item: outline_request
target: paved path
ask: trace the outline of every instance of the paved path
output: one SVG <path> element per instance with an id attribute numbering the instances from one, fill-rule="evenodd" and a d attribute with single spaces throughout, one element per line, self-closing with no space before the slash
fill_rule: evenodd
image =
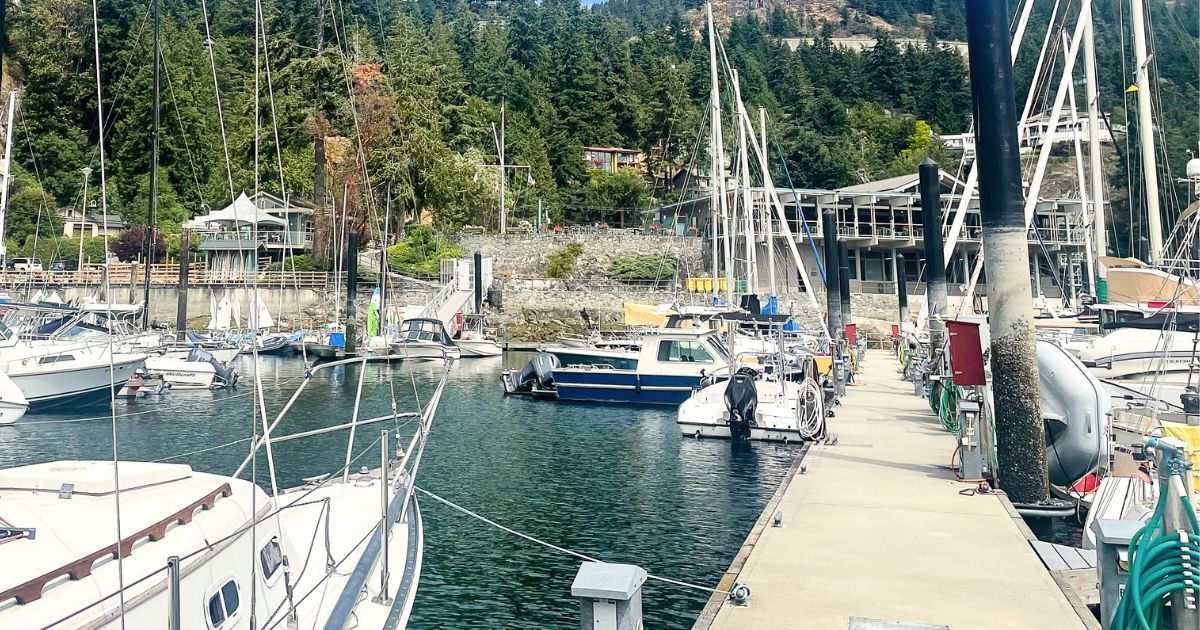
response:
<path id="1" fill-rule="evenodd" d="M 710 627 L 703 616 L 697 626 L 716 630 L 793 628 L 816 629 L 848 629 L 852 617 L 966 630 L 988 629 L 1067 630 L 1085 627 L 1030 546 L 1001 500 L 995 495 L 963 496 L 959 491 L 973 486 L 956 482 L 948 467 L 956 439 L 944 431 L 924 400 L 912 396 L 912 386 L 899 380 L 894 359 L 878 350 L 872 354 L 830 426 L 840 439 L 838 446 L 813 446 L 806 457 L 806 473 L 796 474 L 782 494 L 778 507 L 783 513 L 783 528 L 764 527 L 738 578 L 753 590 L 748 606 L 722 605 Z M 905 626 L 863 625 L 867 628 L 910 628 Z"/>

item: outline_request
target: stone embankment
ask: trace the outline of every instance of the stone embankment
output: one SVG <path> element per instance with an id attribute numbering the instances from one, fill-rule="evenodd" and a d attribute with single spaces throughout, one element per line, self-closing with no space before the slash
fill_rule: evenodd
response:
<path id="1" fill-rule="evenodd" d="M 706 266 L 701 238 L 692 237 L 670 237 L 610 232 L 567 235 L 463 236 L 459 243 L 469 257 L 476 251 L 492 258 L 495 281 L 490 297 L 489 322 L 507 331 L 509 339 L 516 341 L 534 341 L 552 339 L 563 333 L 580 333 L 599 328 L 618 328 L 623 326 L 623 303 L 630 302 L 648 304 L 704 304 L 708 298 L 706 294 L 689 293 L 669 282 L 657 283 L 630 283 L 609 279 L 606 274 L 613 261 L 621 257 L 642 254 L 668 254 L 679 260 L 681 286 L 687 277 L 702 275 Z M 897 315 L 896 296 L 881 294 L 852 295 L 852 308 L 862 331 L 871 334 L 887 334 Z M 807 294 L 794 289 L 783 293 L 780 299 L 780 308 L 807 325 L 819 325 L 824 304 L 824 293 L 817 293 L 818 308 L 813 308 Z M 547 257 L 574 242 L 584 246 L 571 277 L 565 280 L 545 278 Z"/>

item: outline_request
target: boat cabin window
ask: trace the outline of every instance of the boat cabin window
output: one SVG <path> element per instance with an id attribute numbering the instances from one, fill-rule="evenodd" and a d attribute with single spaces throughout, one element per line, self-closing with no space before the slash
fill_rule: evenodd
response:
<path id="1" fill-rule="evenodd" d="M 281 546 L 278 537 L 273 537 L 260 549 L 260 559 L 262 567 L 262 574 L 265 582 L 270 583 L 283 563 L 283 556 Z"/>
<path id="2" fill-rule="evenodd" d="M 1144 319 L 1145 315 L 1141 311 L 1110 309 L 1099 309 L 1097 313 L 1101 330 L 1115 324 Z"/>
<path id="3" fill-rule="evenodd" d="M 730 356 L 727 348 L 723 345 L 721 343 L 719 339 L 715 337 L 708 337 L 707 342 L 709 347 L 714 350 L 714 355 L 726 361 L 730 361 Z"/>
<path id="4" fill-rule="evenodd" d="M 658 361 L 664 362 L 713 363 L 713 357 L 710 350 L 701 341 L 683 340 L 664 340 L 660 342 L 658 353 Z"/>
<path id="5" fill-rule="evenodd" d="M 208 614 L 211 627 L 215 630 L 223 627 L 226 622 L 230 620 L 237 614 L 240 603 L 239 593 L 237 583 L 232 579 L 228 579 L 220 589 L 209 598 L 208 605 Z"/>
<path id="6" fill-rule="evenodd" d="M 46 364 L 70 361 L 74 360 L 73 355 L 66 354 L 54 355 L 56 356 L 43 357 L 38 360 L 38 364 Z"/>

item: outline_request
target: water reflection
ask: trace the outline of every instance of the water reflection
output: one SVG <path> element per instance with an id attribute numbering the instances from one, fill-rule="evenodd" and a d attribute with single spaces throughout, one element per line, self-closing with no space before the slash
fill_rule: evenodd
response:
<path id="1" fill-rule="evenodd" d="M 529 355 L 463 360 L 454 367 L 418 478 L 423 487 L 513 528 L 602 559 L 637 563 L 654 573 L 703 584 L 716 583 L 797 452 L 795 447 L 755 444 L 734 453 L 727 441 L 700 441 L 679 435 L 673 409 L 564 404 L 501 395 L 499 369 L 523 366 Z M 410 628 L 563 628 L 578 625 L 578 606 L 568 591 L 579 562 L 503 533 L 427 499 L 421 503 L 426 525 L 424 572 Z M 250 365 L 243 362 L 241 386 L 224 391 L 176 391 L 158 400 L 118 401 L 120 452 L 122 458 L 152 460 L 249 438 L 256 422 Z M 393 403 L 403 412 L 415 408 L 414 382 L 424 403 L 441 373 L 439 364 L 422 362 L 338 367 L 318 371 L 276 434 L 291 433 L 347 422 L 351 418 L 360 369 L 365 369 L 361 419 L 389 413 Z M 104 418 L 75 422 L 81 413 L 103 417 L 106 409 L 32 416 L 11 427 L 0 427 L 0 467 L 66 458 L 111 459 L 110 422 Z M 339 469 L 345 454 L 345 432 L 277 444 L 275 455 L 281 486 L 297 485 L 302 477 Z M 651 582 L 645 588 L 646 627 L 688 628 L 706 599 L 706 594 Z M 261 357 L 267 419 L 279 413 L 305 375 L 302 361 L 287 357 Z M 246 442 L 182 459 L 196 468 L 229 475 L 249 451 Z M 368 448 L 387 424 L 359 430 L 355 452 L 378 453 Z M 265 462 L 260 461 L 257 480 L 265 484 Z"/>

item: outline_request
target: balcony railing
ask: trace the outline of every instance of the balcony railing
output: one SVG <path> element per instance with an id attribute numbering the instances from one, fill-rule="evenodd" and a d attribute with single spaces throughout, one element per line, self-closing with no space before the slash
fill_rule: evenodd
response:
<path id="1" fill-rule="evenodd" d="M 312 246 L 314 234 L 310 231 L 298 230 L 285 231 L 281 230 L 261 230 L 256 233 L 228 230 L 198 232 L 204 242 L 226 242 L 247 241 L 256 240 L 260 243 L 270 246 L 308 248 Z"/>

